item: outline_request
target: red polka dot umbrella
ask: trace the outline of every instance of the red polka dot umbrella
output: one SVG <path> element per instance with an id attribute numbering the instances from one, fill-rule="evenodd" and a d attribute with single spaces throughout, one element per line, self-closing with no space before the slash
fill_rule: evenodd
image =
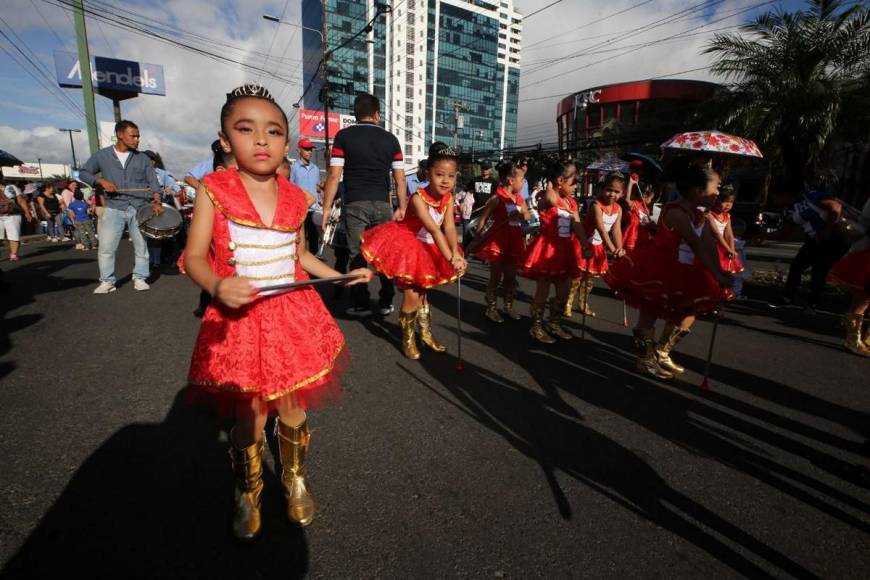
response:
<path id="1" fill-rule="evenodd" d="M 661 145 L 661 149 L 690 151 L 712 153 L 720 153 L 743 156 L 762 158 L 763 156 L 759 148 L 752 140 L 716 131 L 694 131 L 677 134 Z"/>

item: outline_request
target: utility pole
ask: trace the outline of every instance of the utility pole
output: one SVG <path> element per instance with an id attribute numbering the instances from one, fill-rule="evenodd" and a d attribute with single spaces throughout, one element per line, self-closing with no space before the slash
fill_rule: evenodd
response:
<path id="1" fill-rule="evenodd" d="M 38 158 L 38 162 L 40 179 L 42 179 L 44 178 L 43 173 L 41 158 Z"/>
<path id="2" fill-rule="evenodd" d="M 95 105 L 92 76 L 83 4 L 84 0 L 72 0 L 77 41 L 80 70 L 82 81 L 82 88 L 90 154 L 95 154 L 100 147 Z"/>
<path id="3" fill-rule="evenodd" d="M 453 145 L 454 149 L 458 149 L 458 138 L 460 129 L 464 128 L 464 118 L 460 113 L 468 110 L 466 106 L 460 101 L 454 101 L 453 105 L 454 113 L 454 122 Z"/>
<path id="4" fill-rule="evenodd" d="M 324 133 L 325 151 L 325 158 L 328 164 L 331 156 L 330 151 L 329 109 L 329 85 L 328 70 L 330 53 L 328 49 L 328 36 L 327 23 L 326 2 L 321 2 L 322 8 L 322 20 L 323 24 L 322 41 L 322 74 L 323 84 L 321 90 L 320 96 L 324 109 L 324 119 L 325 129 Z"/>
<path id="5" fill-rule="evenodd" d="M 79 129 L 64 129 L 62 128 L 58 130 L 61 132 L 67 132 L 69 135 L 71 149 L 72 155 L 72 168 L 73 170 L 77 169 L 77 163 L 72 133 L 75 132 L 77 133 L 82 131 Z"/>

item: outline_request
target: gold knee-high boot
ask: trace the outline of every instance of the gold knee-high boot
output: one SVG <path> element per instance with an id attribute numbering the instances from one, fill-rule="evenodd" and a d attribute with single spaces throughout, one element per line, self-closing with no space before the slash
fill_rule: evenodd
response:
<path id="1" fill-rule="evenodd" d="M 637 370 L 642 373 L 658 378 L 665 379 L 673 378 L 673 374 L 660 366 L 657 359 L 656 353 L 655 332 L 653 328 L 647 329 L 635 329 L 635 338 L 642 347 L 637 359 Z"/>
<path id="2" fill-rule="evenodd" d="M 549 307 L 549 317 L 548 322 L 545 328 L 548 333 L 556 337 L 565 340 L 573 339 L 573 335 L 572 335 L 561 327 L 560 322 L 564 314 L 565 308 L 564 304 L 559 301 L 556 297 L 551 297 L 548 303 Z"/>
<path id="3" fill-rule="evenodd" d="M 847 314 L 845 318 L 846 332 L 846 336 L 844 346 L 848 351 L 861 356 L 870 356 L 870 350 L 862 340 L 861 335 L 863 324 L 863 315 L 853 314 Z"/>
<path id="4" fill-rule="evenodd" d="M 416 319 L 419 328 L 421 341 L 432 350 L 436 352 L 442 352 L 446 351 L 446 347 L 437 342 L 432 333 L 431 328 L 431 317 L 429 304 L 426 302 L 418 309 Z"/>
<path id="5" fill-rule="evenodd" d="M 596 315 L 589 305 L 589 297 L 592 291 L 594 284 L 594 280 L 590 278 L 582 281 L 579 287 L 579 304 L 578 311 L 582 313 L 585 311 L 586 316 L 595 317 Z"/>
<path id="6" fill-rule="evenodd" d="M 516 294 L 516 285 L 511 287 L 505 287 L 503 299 L 504 305 L 504 312 L 507 317 L 513 320 L 520 320 L 521 316 L 514 310 L 514 302 Z"/>
<path id="7" fill-rule="evenodd" d="M 417 311 L 413 311 L 409 312 L 401 311 L 399 315 L 399 320 L 402 333 L 402 349 L 403 353 L 407 358 L 415 360 L 420 358 L 420 353 L 416 343 L 415 332 L 415 328 L 417 317 Z"/>
<path id="8" fill-rule="evenodd" d="M 680 329 L 673 323 L 667 322 L 664 327 L 661 335 L 656 347 L 656 353 L 659 366 L 675 374 L 681 374 L 685 372 L 685 368 L 677 364 L 671 359 L 670 354 L 678 342 L 688 335 L 690 331 Z"/>
<path id="9" fill-rule="evenodd" d="M 501 323 L 504 321 L 497 309 L 497 288 L 493 289 L 488 288 L 485 295 L 486 309 L 484 314 L 487 319 L 495 323 Z"/>
<path id="10" fill-rule="evenodd" d="M 578 293 L 581 282 L 581 278 L 575 278 L 571 280 L 571 281 L 568 295 L 564 313 L 565 317 L 571 318 L 573 313 L 574 307 L 574 302 Z"/>
<path id="11" fill-rule="evenodd" d="M 554 338 L 548 334 L 544 327 L 543 319 L 544 315 L 544 307 L 537 305 L 533 302 L 530 306 L 530 313 L 532 321 L 529 333 L 536 341 L 546 344 L 551 344 L 557 342 Z"/>
<path id="12" fill-rule="evenodd" d="M 232 528 L 234 536 L 240 540 L 249 541 L 255 539 L 261 530 L 261 496 L 263 488 L 262 471 L 262 460 L 264 449 L 264 437 L 251 446 L 239 449 L 234 446 L 231 430 L 230 437 L 230 454 L 235 478 L 234 509 Z"/>
<path id="13" fill-rule="evenodd" d="M 303 527 L 309 525 L 315 517 L 316 509 L 315 500 L 308 487 L 305 477 L 305 460 L 310 438 L 307 422 L 307 417 L 300 425 L 293 427 L 287 426 L 279 418 L 276 422 L 276 432 L 282 469 L 281 479 L 287 506 L 288 518 Z"/>

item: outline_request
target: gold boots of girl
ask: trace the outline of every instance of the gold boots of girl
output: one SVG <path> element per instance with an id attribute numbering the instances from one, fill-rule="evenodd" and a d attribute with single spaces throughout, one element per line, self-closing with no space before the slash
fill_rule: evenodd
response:
<path id="1" fill-rule="evenodd" d="M 418 310 L 409 312 L 400 312 L 399 319 L 402 335 L 402 350 L 405 357 L 414 360 L 419 359 L 421 355 L 416 340 L 417 327 L 418 328 L 421 341 L 433 352 L 441 353 L 446 351 L 446 347 L 441 344 L 434 338 L 431 327 L 431 316 L 430 305 L 426 301 Z"/>
<path id="2" fill-rule="evenodd" d="M 235 446 L 231 430 L 230 439 L 230 455 L 235 476 L 234 511 L 232 530 L 235 537 L 243 541 L 251 541 L 259 535 L 262 527 L 261 507 L 263 484 L 262 474 L 263 470 L 262 463 L 265 446 L 265 434 L 253 445 L 241 448 Z M 287 516 L 293 522 L 303 527 L 312 523 L 316 510 L 316 504 L 306 482 L 304 466 L 310 435 L 306 420 L 296 427 L 287 426 L 279 418 L 276 422 L 276 432 L 282 469 L 281 479 L 287 506 Z"/>

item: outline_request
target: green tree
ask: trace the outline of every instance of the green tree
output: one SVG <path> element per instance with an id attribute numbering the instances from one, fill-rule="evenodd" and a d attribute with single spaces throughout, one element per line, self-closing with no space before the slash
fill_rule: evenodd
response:
<path id="1" fill-rule="evenodd" d="M 860 3 L 837 0 L 808 0 L 806 10 L 789 13 L 778 9 L 760 16 L 736 33 L 716 35 L 705 52 L 714 55 L 713 73 L 724 78 L 730 85 L 716 100 L 717 120 L 720 127 L 757 140 L 771 161 L 780 163 L 788 187 L 797 188 L 824 168 L 824 153 L 831 137 L 840 126 L 867 120 L 870 67 L 870 12 Z"/>

